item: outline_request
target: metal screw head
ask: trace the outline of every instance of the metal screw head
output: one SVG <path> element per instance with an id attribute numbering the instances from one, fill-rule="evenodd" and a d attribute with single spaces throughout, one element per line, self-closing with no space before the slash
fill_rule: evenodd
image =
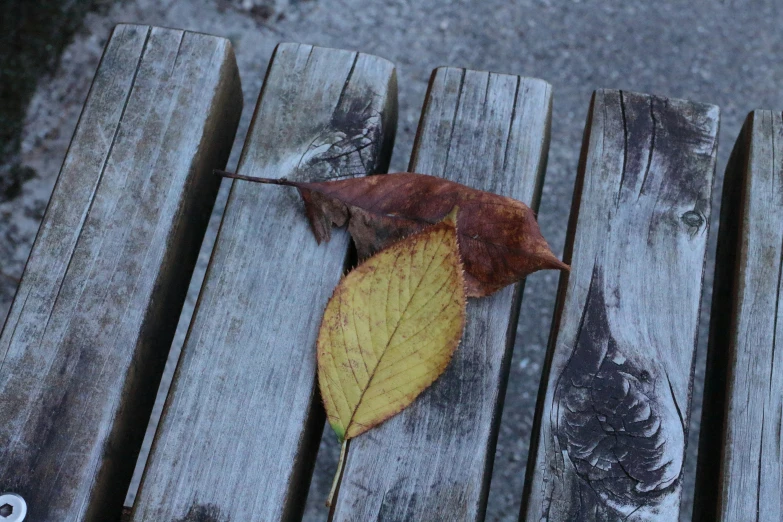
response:
<path id="1" fill-rule="evenodd" d="M 22 497 L 13 493 L 4 493 L 0 495 L 0 522 L 24 522 L 27 512 L 27 507 L 26 503 Z"/>

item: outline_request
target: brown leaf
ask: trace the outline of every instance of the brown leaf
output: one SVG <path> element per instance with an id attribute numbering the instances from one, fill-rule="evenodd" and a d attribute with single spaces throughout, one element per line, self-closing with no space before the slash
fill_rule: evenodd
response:
<path id="1" fill-rule="evenodd" d="M 275 179 L 256 178 L 223 173 L 227 177 L 297 187 L 302 196 L 312 228 L 318 242 L 330 240 L 331 225 L 342 226 L 348 223 L 348 230 L 355 242 L 361 260 L 386 246 L 441 220 L 457 205 L 460 209 L 457 225 L 461 254 L 465 270 L 466 293 L 470 297 L 486 296 L 541 269 L 555 269 L 568 270 L 568 266 L 555 257 L 542 235 L 532 210 L 522 202 L 506 197 L 474 189 L 458 183 L 425 174 L 400 173 L 312 183 Z"/>

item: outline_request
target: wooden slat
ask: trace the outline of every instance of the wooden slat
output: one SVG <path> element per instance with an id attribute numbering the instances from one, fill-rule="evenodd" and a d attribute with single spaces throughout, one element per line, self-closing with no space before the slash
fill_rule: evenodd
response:
<path id="1" fill-rule="evenodd" d="M 201 295 L 134 508 L 133 521 L 211 520 L 258 521 L 289 520 L 301 515 L 324 419 L 315 379 L 315 342 L 324 308 L 343 271 L 350 237 L 336 229 L 330 242 L 317 246 L 295 189 L 244 182 L 234 182 Z M 396 124 L 396 75 L 392 63 L 374 56 L 294 44 L 280 44 L 273 57 L 240 162 L 239 174 L 306 180 L 316 180 L 383 172 L 388 166 Z"/>
<path id="2" fill-rule="evenodd" d="M 101 61 L 0 340 L 0 491 L 14 491 L 28 500 L 28 521 L 111 520 L 119 515 L 194 264 L 218 187 L 211 170 L 225 166 L 241 112 L 241 91 L 233 52 L 227 40 L 200 34 L 145 26 L 119 25 L 113 33 Z"/>
<path id="3" fill-rule="evenodd" d="M 594 93 L 587 124 L 566 245 L 566 258 L 572 261 L 571 275 L 562 277 L 534 425 L 522 511 L 524 520 L 656 520 L 678 521 L 682 471 L 690 405 L 692 377 L 712 185 L 716 156 L 719 109 L 714 106 L 621 91 L 605 90 Z"/>
<path id="4" fill-rule="evenodd" d="M 510 286 L 488 298 L 469 300 L 465 334 L 446 372 L 407 409 L 380 426 L 351 441 L 333 520 L 482 520 L 484 515 L 500 416 L 519 309 L 522 285 Z M 537 207 L 547 156 L 552 97 L 550 85 L 541 80 L 443 67 L 433 74 L 409 170 L 437 175 L 478 188 L 513 197 Z"/>
<path id="5" fill-rule="evenodd" d="M 694 521 L 783 520 L 783 369 L 783 272 L 783 118 L 780 112 L 754 111 L 748 116 L 726 170 L 718 247 L 700 446 Z"/>

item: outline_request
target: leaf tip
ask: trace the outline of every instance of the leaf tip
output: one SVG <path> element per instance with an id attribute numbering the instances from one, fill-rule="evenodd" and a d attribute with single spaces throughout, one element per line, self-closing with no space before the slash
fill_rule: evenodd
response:
<path id="1" fill-rule="evenodd" d="M 552 269 L 561 270 L 566 272 L 570 272 L 570 266 L 559 259 L 555 256 L 553 254 L 548 264 L 548 268 Z"/>
<path id="2" fill-rule="evenodd" d="M 570 266 L 558 258 L 544 242 L 544 245 L 538 249 L 538 253 L 536 255 L 538 258 L 539 268 L 535 269 L 534 271 L 545 269 L 561 270 L 566 272 L 570 272 Z"/>

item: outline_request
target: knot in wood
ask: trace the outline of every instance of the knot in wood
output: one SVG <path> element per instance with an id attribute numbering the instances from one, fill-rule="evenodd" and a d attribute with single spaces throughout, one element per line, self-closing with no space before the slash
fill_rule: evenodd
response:
<path id="1" fill-rule="evenodd" d="M 682 437 L 670 437 L 670 430 L 682 428 L 680 423 L 668 418 L 668 410 L 660 405 L 660 390 L 668 390 L 650 370 L 643 368 L 630 357 L 626 357 L 610 331 L 606 313 L 606 306 L 598 275 L 592 282 L 573 354 L 560 376 L 555 394 L 557 417 L 556 435 L 576 474 L 590 488 L 585 488 L 595 503 L 620 513 L 628 513 L 643 505 L 656 504 L 675 487 L 682 467 L 682 448 L 675 443 Z"/>
<path id="2" fill-rule="evenodd" d="M 700 229 L 704 225 L 705 221 L 704 217 L 699 211 L 695 210 L 691 210 L 682 214 L 680 218 L 683 223 L 690 228 Z"/>

